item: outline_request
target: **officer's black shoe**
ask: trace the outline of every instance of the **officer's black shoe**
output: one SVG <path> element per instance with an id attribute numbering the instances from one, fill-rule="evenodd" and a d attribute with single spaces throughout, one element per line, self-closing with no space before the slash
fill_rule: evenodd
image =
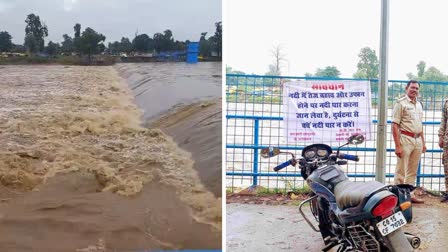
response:
<path id="1" fill-rule="evenodd" d="M 441 198 L 440 202 L 444 203 L 448 203 L 448 193 L 443 193 L 442 197 Z"/>

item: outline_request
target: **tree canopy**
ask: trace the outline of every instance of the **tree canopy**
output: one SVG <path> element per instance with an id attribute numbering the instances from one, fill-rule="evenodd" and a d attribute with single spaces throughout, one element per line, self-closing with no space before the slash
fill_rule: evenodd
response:
<path id="1" fill-rule="evenodd" d="M 416 65 L 417 69 L 417 75 L 410 73 L 407 74 L 407 76 L 411 81 L 411 79 L 421 81 L 443 82 L 444 82 L 448 81 L 448 76 L 443 73 L 438 69 L 436 67 L 432 66 L 427 69 L 426 68 L 426 63 L 423 61 L 421 61 Z"/>
<path id="2" fill-rule="evenodd" d="M 10 51 L 13 47 L 12 38 L 10 34 L 6 31 L 1 31 L 0 34 L 0 52 L 5 52 Z"/>
<path id="3" fill-rule="evenodd" d="M 81 25 L 78 23 L 77 22 L 73 28 L 74 28 L 74 37 L 75 39 L 80 37 L 81 35 Z"/>
<path id="4" fill-rule="evenodd" d="M 73 47 L 74 51 L 78 53 L 80 53 L 82 52 L 81 37 L 81 25 L 78 23 L 77 22 L 73 28 L 74 30 Z"/>
<path id="5" fill-rule="evenodd" d="M 276 45 L 272 48 L 271 53 L 271 54 L 273 58 L 273 62 L 272 64 L 268 66 L 269 70 L 266 74 L 267 75 L 275 76 L 279 76 L 282 74 L 281 69 L 284 65 L 284 62 L 286 62 L 286 55 L 283 51 L 283 48 L 280 46 L 282 45 Z"/>
<path id="6" fill-rule="evenodd" d="M 247 73 L 237 70 L 233 70 L 232 67 L 228 66 L 226 66 L 226 73 L 229 74 L 239 74 L 243 75 Z"/>
<path id="7" fill-rule="evenodd" d="M 340 74 L 340 71 L 336 68 L 338 67 L 332 66 L 328 66 L 323 69 L 319 68 L 316 70 L 315 77 L 320 77 L 335 78 L 339 78 Z"/>
<path id="8" fill-rule="evenodd" d="M 174 48 L 174 40 L 172 36 L 172 31 L 168 29 L 161 33 L 155 33 L 153 37 L 155 51 L 160 53 L 161 52 L 172 51 Z"/>
<path id="9" fill-rule="evenodd" d="M 407 76 L 410 80 L 424 81 L 433 82 L 448 82 L 448 76 L 446 75 L 438 69 L 436 67 L 432 66 L 426 69 L 426 64 L 424 61 L 420 61 L 416 66 L 417 70 L 417 76 L 412 73 L 408 73 Z M 440 86 L 433 84 L 425 84 L 421 86 L 420 92 L 420 96 L 429 98 L 431 100 L 435 99 L 435 97 L 441 95 L 440 90 Z"/>
<path id="10" fill-rule="evenodd" d="M 99 33 L 92 29 L 92 28 L 88 27 L 82 32 L 82 36 L 80 38 L 80 48 L 82 53 L 91 56 L 89 55 L 97 54 L 103 51 L 105 47 L 103 43 L 101 42 L 104 42 L 106 38 L 103 34 Z"/>
<path id="11" fill-rule="evenodd" d="M 48 37 L 48 28 L 37 14 L 31 13 L 26 18 L 25 36 L 23 46 L 13 44 L 11 37 L 7 31 L 0 32 L 0 51 L 18 51 L 22 52 L 24 49 L 31 53 L 45 52 L 51 55 L 63 54 L 68 55 L 75 53 L 78 55 L 91 55 L 103 52 L 106 50 L 104 43 L 106 37 L 102 34 L 97 32 L 91 28 L 87 28 L 83 31 L 80 23 L 76 23 L 73 27 L 74 35 L 63 34 L 63 40 L 59 43 L 51 41 L 45 47 L 45 37 Z M 116 55 L 120 53 L 145 52 L 162 52 L 185 51 L 189 40 L 183 41 L 175 40 L 171 29 L 166 29 L 162 32 L 156 32 L 152 37 L 145 34 L 136 34 L 132 40 L 126 37 L 122 37 L 121 40 L 108 43 L 108 47 L 106 52 Z M 204 56 L 221 56 L 222 52 L 222 22 L 215 22 L 215 34 L 207 39 L 206 37 L 207 33 L 201 33 L 200 40 L 200 53 Z"/>
<path id="12" fill-rule="evenodd" d="M 154 50 L 154 42 L 152 38 L 151 38 L 146 34 L 140 34 L 135 37 L 132 42 L 132 50 L 139 52 L 149 52 Z"/>
<path id="13" fill-rule="evenodd" d="M 69 35 L 65 34 L 63 36 L 63 42 L 61 44 L 61 51 L 65 53 L 69 53 L 74 51 L 74 42 L 72 38 Z"/>
<path id="14" fill-rule="evenodd" d="M 353 76 L 354 78 L 369 79 L 378 79 L 379 71 L 379 62 L 375 50 L 372 49 L 368 47 L 363 47 L 358 55 L 359 59 L 359 61 L 357 65 L 357 71 Z"/>
<path id="15" fill-rule="evenodd" d="M 201 35 L 199 42 L 199 51 L 200 55 L 205 56 L 209 56 L 211 52 L 211 44 L 206 38 L 207 32 L 202 32 Z"/>
<path id="16" fill-rule="evenodd" d="M 108 52 L 112 54 L 117 54 L 121 52 L 128 53 L 132 51 L 134 47 L 133 43 L 131 43 L 129 39 L 124 37 L 122 37 L 120 41 L 116 41 L 112 43 L 109 42 L 108 47 Z"/>
<path id="17" fill-rule="evenodd" d="M 120 44 L 121 48 L 122 51 L 128 53 L 131 51 L 132 51 L 132 44 L 129 39 L 129 38 L 122 37 L 121 40 Z"/>
<path id="18" fill-rule="evenodd" d="M 49 41 L 49 42 L 46 48 L 45 47 L 45 52 L 50 55 L 53 56 L 57 55 L 60 52 L 61 48 L 60 44 L 59 43 L 55 43 L 51 41 Z"/>
<path id="19" fill-rule="evenodd" d="M 216 22 L 215 25 L 216 28 L 215 33 L 213 40 L 214 42 L 214 46 L 217 52 L 218 56 L 222 57 L 222 22 L 220 21 L 221 22 Z"/>
<path id="20" fill-rule="evenodd" d="M 221 57 L 222 57 L 222 22 L 216 22 L 215 25 L 215 31 L 214 35 L 209 37 L 208 39 L 206 38 L 207 32 L 202 32 L 201 35 L 199 42 L 199 50 L 201 55 L 204 56 L 211 56 L 215 54 L 216 56 Z"/>
<path id="21" fill-rule="evenodd" d="M 48 30 L 47 26 L 40 21 L 40 17 L 32 13 L 28 15 L 25 21 L 27 25 L 26 24 L 25 31 L 25 41 L 24 45 L 30 52 L 34 53 L 40 51 L 44 49 L 45 42 L 44 44 L 44 38 L 48 36 Z"/>

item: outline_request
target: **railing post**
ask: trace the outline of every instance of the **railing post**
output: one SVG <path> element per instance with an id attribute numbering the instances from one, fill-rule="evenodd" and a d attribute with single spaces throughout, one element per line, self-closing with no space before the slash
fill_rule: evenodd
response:
<path id="1" fill-rule="evenodd" d="M 254 147 L 253 151 L 254 151 L 253 173 L 254 173 L 253 178 L 253 182 L 252 186 L 254 186 L 254 187 L 258 185 L 258 156 L 259 136 L 259 119 L 255 119 L 254 122 L 254 142 L 253 140 Z"/>
<path id="2" fill-rule="evenodd" d="M 421 174 L 421 158 L 418 165 L 417 175 L 416 184 L 416 186 L 420 186 Z"/>

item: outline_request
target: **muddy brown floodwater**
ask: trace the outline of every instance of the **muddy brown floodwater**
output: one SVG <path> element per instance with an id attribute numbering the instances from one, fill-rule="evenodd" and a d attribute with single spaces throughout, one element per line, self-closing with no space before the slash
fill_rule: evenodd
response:
<path id="1" fill-rule="evenodd" d="M 48 66 L 0 66 L 0 73 L 0 214 L 0 251 L 113 251 L 155 249 L 212 249 L 221 247 L 221 200 L 203 186 L 197 172 L 193 167 L 194 161 L 189 153 L 179 148 L 173 140 L 159 129 L 142 127 L 142 113 L 134 103 L 133 95 L 114 67 Z"/>
<path id="2" fill-rule="evenodd" d="M 196 64 L 174 63 L 165 62 L 167 63 L 134 63 L 118 64 L 114 66 L 125 80 L 126 79 L 135 98 L 136 103 L 143 111 L 144 120 L 155 119 L 176 106 L 181 105 L 188 105 L 202 101 L 211 100 L 222 97 L 222 62 L 205 62 Z"/>
<path id="3" fill-rule="evenodd" d="M 221 173 L 222 169 L 222 123 L 221 76 L 222 66 L 221 62 L 203 62 L 196 64 L 174 63 L 142 63 L 120 64 L 114 65 L 121 76 L 126 79 L 134 95 L 136 104 L 142 109 L 147 126 L 159 128 L 170 136 L 183 149 L 191 153 L 194 161 L 193 168 L 197 171 L 202 184 L 217 197 L 221 197 L 222 185 Z"/>

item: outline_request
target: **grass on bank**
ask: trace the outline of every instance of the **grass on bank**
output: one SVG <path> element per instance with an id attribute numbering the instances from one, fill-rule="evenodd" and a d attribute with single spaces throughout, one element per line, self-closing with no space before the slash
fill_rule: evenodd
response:
<path id="1" fill-rule="evenodd" d="M 40 64 L 49 64 L 72 65 L 113 65 L 116 61 L 115 57 L 105 56 L 95 56 L 90 59 L 90 62 L 88 57 L 70 56 L 45 57 L 34 56 L 29 56 L 25 57 L 0 57 L 0 65 L 17 65 Z"/>
<path id="2" fill-rule="evenodd" d="M 253 195 L 258 196 L 280 195 L 284 196 L 293 193 L 297 195 L 304 195 L 308 194 L 312 192 L 309 186 L 305 184 L 303 187 L 299 187 L 279 188 L 267 188 L 259 186 L 254 192 Z M 240 188 L 226 188 L 226 194 L 237 194 L 244 191 L 248 191 L 246 189 Z"/>
<path id="3" fill-rule="evenodd" d="M 72 65 L 96 65 L 103 66 L 112 65 L 116 63 L 125 62 L 156 62 L 159 60 L 155 57 L 151 58 L 137 57 L 123 57 L 108 55 L 92 55 L 90 60 L 88 56 L 66 56 L 58 55 L 60 56 L 50 57 L 29 56 L 23 57 L 0 57 L 0 65 L 17 65 L 40 64 L 49 64 Z M 211 57 L 200 60 L 202 62 L 219 62 L 223 59 L 219 57 Z"/>

